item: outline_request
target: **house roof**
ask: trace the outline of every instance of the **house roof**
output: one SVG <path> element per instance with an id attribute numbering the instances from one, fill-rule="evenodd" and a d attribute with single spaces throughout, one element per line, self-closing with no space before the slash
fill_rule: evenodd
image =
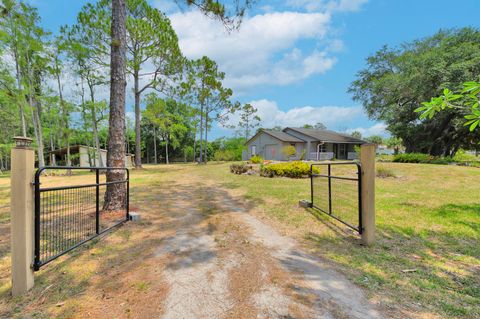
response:
<path id="1" fill-rule="evenodd" d="M 303 128 L 287 127 L 282 131 L 289 129 L 308 136 L 322 142 L 345 143 L 358 144 L 362 144 L 366 143 L 366 141 L 356 138 L 346 134 L 343 134 L 328 130 L 323 130 L 307 128 Z"/>
<path id="2" fill-rule="evenodd" d="M 259 135 L 259 134 L 264 133 L 269 135 L 281 141 L 285 142 L 300 143 L 304 143 L 305 141 L 281 131 L 271 130 L 261 130 L 246 142 L 245 144 L 249 143 L 251 141 Z"/>

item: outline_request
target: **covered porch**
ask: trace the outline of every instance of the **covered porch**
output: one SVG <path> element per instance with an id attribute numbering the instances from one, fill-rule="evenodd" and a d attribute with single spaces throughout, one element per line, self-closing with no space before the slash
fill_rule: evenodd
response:
<path id="1" fill-rule="evenodd" d="M 347 143 L 309 142 L 307 145 L 308 154 L 307 159 L 310 160 L 317 161 L 338 159 L 343 160 L 353 160 L 358 158 L 358 154 L 354 151 L 355 144 Z"/>

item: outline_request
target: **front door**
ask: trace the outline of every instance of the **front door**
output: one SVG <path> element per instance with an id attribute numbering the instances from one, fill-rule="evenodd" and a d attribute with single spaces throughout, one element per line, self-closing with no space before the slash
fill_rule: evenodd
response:
<path id="1" fill-rule="evenodd" d="M 334 158 L 337 159 L 338 157 L 338 144 L 333 144 L 333 148 Z"/>

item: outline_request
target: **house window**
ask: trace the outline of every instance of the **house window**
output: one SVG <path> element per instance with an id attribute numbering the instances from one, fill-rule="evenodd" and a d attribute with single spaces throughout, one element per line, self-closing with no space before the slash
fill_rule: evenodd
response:
<path id="1" fill-rule="evenodd" d="M 324 144 L 320 144 L 318 148 L 318 151 L 321 153 L 325 153 L 326 151 L 326 145 Z"/>
<path id="2" fill-rule="evenodd" d="M 255 156 L 256 154 L 256 145 L 252 145 L 251 148 L 251 156 Z"/>

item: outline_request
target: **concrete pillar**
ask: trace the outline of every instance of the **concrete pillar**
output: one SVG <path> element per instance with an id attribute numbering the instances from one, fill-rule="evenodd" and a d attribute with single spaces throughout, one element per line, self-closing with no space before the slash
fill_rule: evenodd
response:
<path id="1" fill-rule="evenodd" d="M 362 173 L 361 184 L 362 190 L 361 194 L 362 200 L 362 224 L 363 230 L 361 240 L 363 245 L 369 245 L 373 244 L 375 237 L 375 184 L 376 170 L 375 166 L 376 146 L 375 144 L 363 144 L 361 147 L 360 156 L 360 160 L 362 168 Z"/>
<path id="2" fill-rule="evenodd" d="M 21 295 L 33 287 L 34 283 L 34 272 L 32 267 L 34 258 L 34 193 L 32 184 L 34 175 L 34 167 L 35 159 L 34 150 L 29 147 L 32 140 L 25 137 L 15 137 L 16 147 L 12 149 L 11 154 L 11 257 L 12 279 L 12 292 L 13 296 Z"/>

